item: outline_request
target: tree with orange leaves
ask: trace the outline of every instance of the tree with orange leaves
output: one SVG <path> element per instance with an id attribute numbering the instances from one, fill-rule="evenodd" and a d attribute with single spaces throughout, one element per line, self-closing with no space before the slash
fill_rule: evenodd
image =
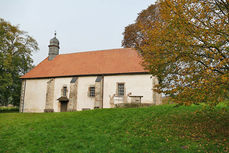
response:
<path id="1" fill-rule="evenodd" d="M 142 11 L 139 15 L 135 23 L 130 25 L 125 28 L 123 44 L 124 47 L 133 47 L 137 49 L 144 59 L 143 65 L 149 70 L 151 74 L 157 76 L 160 83 L 157 90 L 158 92 L 162 92 L 172 97 L 175 102 L 188 105 L 194 103 L 206 102 L 215 105 L 219 102 L 229 97 L 229 13 L 229 0 L 158 0 L 156 4 L 151 6 L 147 9 Z"/>

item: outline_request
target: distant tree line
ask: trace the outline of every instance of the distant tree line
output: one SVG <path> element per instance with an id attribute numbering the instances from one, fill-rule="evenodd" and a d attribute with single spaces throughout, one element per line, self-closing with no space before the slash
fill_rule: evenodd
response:
<path id="1" fill-rule="evenodd" d="M 39 49 L 36 40 L 35 40 L 25 32 L 20 30 L 18 26 L 11 25 L 10 23 L 5 21 L 5 20 L 0 18 L 0 105 L 7 106 L 5 105 L 11 104 L 17 106 L 19 105 L 20 99 L 21 82 L 20 77 L 22 75 L 32 68 L 32 65 L 33 61 L 31 57 L 32 56 L 32 52 L 37 50 Z"/>
<path id="2" fill-rule="evenodd" d="M 125 28 L 123 44 L 124 47 L 129 47 L 136 48 L 142 56 L 144 60 L 143 65 L 153 75 L 157 76 L 160 83 L 157 87 L 157 92 L 162 92 L 171 97 L 177 103 L 189 105 L 193 103 L 208 102 L 212 105 L 215 105 L 229 97 L 229 0 L 158 0 L 155 4 L 150 6 L 139 14 L 135 22 L 135 23 L 129 25 Z"/>

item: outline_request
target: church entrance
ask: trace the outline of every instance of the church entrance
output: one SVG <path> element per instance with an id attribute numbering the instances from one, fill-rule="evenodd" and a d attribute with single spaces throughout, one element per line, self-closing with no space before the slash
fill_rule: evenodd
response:
<path id="1" fill-rule="evenodd" d="M 57 99 L 58 101 L 59 99 L 60 107 L 60 112 L 67 112 L 67 108 L 69 100 L 66 96 L 63 96 Z"/>
<path id="2" fill-rule="evenodd" d="M 67 106 L 68 102 L 64 101 L 61 102 L 61 107 L 60 111 L 63 112 L 67 112 Z"/>

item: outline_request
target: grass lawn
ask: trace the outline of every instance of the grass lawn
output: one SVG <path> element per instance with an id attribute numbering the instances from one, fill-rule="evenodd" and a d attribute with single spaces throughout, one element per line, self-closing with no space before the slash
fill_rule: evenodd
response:
<path id="1" fill-rule="evenodd" d="M 203 106 L 173 107 L 175 105 L 164 105 L 160 106 L 154 106 L 146 108 L 112 109 L 105 109 L 77 112 L 55 113 L 44 113 L 40 114 L 28 113 L 0 113 L 0 153 L 14 153 L 59 152 L 67 153 L 74 152 L 89 152 L 93 153 L 110 152 L 121 152 L 125 153 L 130 152 L 154 152 L 159 153 L 166 152 L 229 152 L 229 108 L 219 109 L 212 111 L 201 111 Z"/>

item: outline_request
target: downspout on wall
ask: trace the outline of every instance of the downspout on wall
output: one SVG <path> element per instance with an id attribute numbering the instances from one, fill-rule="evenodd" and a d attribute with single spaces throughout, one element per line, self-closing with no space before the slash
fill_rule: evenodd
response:
<path id="1" fill-rule="evenodd" d="M 103 100 L 104 94 L 104 75 L 102 75 L 102 107 L 103 109 L 103 105 L 104 99 Z"/>

